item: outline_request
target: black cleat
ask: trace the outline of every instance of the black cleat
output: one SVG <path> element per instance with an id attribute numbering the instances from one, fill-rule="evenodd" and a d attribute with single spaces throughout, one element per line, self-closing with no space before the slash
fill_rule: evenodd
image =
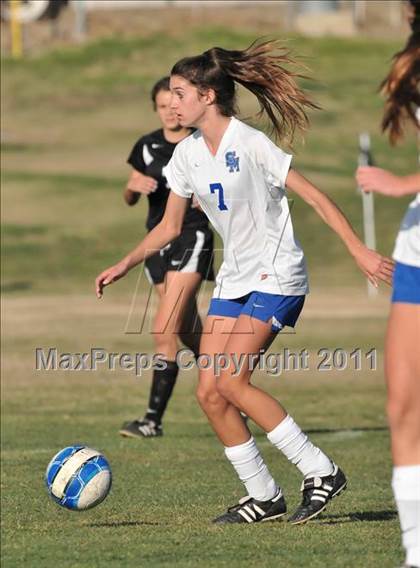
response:
<path id="1" fill-rule="evenodd" d="M 145 438 L 158 437 L 163 435 L 163 430 L 161 424 L 158 424 L 152 420 L 144 418 L 139 420 L 135 420 L 131 422 L 124 423 L 119 431 L 120 435 L 126 437 Z"/>
<path id="2" fill-rule="evenodd" d="M 344 473 L 335 464 L 333 474 L 323 477 L 316 477 L 305 479 L 302 484 L 301 490 L 303 494 L 302 502 L 295 512 L 287 521 L 293 524 L 302 524 L 315 517 L 323 511 L 331 499 L 339 494 L 346 489 L 347 483 Z"/>
<path id="3" fill-rule="evenodd" d="M 249 496 L 242 498 L 237 505 L 230 507 L 227 512 L 214 519 L 213 523 L 218 524 L 251 523 L 276 520 L 286 514 L 287 509 L 285 500 L 280 491 L 272 500 L 264 501 L 259 501 Z"/>

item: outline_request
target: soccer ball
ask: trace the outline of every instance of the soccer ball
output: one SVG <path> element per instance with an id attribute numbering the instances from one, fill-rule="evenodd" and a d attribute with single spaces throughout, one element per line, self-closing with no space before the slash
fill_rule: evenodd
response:
<path id="1" fill-rule="evenodd" d="M 75 445 L 63 449 L 54 456 L 48 465 L 45 476 L 45 481 L 50 495 L 55 502 L 62 506 L 72 510 L 84 510 L 94 507 L 103 501 L 110 491 L 112 480 L 111 470 L 108 462 L 100 452 L 91 448 L 80 445 Z"/>

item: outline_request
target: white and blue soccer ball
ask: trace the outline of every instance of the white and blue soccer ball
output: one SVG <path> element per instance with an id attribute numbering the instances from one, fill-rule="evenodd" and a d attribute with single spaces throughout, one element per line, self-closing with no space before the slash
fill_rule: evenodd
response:
<path id="1" fill-rule="evenodd" d="M 48 465 L 45 476 L 45 481 L 50 495 L 55 502 L 62 506 L 72 510 L 84 510 L 94 507 L 103 501 L 109 493 L 112 482 L 112 475 L 109 463 L 99 451 L 82 445 L 75 445 L 63 449 L 54 456 Z"/>

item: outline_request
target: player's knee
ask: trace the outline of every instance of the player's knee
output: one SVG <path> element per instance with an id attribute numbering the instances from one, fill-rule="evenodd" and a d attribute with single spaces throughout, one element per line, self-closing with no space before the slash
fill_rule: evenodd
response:
<path id="1" fill-rule="evenodd" d="M 388 418 L 391 429 L 396 430 L 404 429 L 408 432 L 418 431 L 420 427 L 420 417 L 418 413 L 418 406 L 413 397 L 410 397 L 408 393 L 401 392 L 388 398 L 387 409 Z"/>
<path id="2" fill-rule="evenodd" d="M 206 385 L 199 384 L 196 391 L 196 397 L 201 407 L 207 412 L 215 411 L 225 405 L 225 402 L 215 388 L 210 388 Z"/>
<path id="3" fill-rule="evenodd" d="M 239 394 L 237 381 L 230 376 L 232 375 L 225 376 L 222 374 L 217 383 L 217 391 L 220 396 L 231 403 L 236 405 L 238 398 Z"/>
<path id="4" fill-rule="evenodd" d="M 155 347 L 157 352 L 166 354 L 168 352 L 172 352 L 177 350 L 177 338 L 176 334 L 170 333 L 156 333 L 154 336 Z"/>

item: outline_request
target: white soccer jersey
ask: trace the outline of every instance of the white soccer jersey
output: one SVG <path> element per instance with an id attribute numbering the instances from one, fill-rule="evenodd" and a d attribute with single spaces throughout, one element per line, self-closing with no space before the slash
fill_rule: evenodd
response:
<path id="1" fill-rule="evenodd" d="M 165 171 L 171 190 L 181 197 L 189 198 L 194 193 L 200 205 L 223 240 L 224 250 L 223 262 L 216 279 L 214 297 L 229 299 L 237 298 L 253 291 L 287 295 L 302 295 L 308 292 L 307 274 L 303 252 L 294 234 L 285 187 L 285 182 L 292 157 L 274 145 L 266 135 L 233 117 L 223 136 L 216 155 L 211 154 L 199 130 L 179 143 Z"/>
<path id="2" fill-rule="evenodd" d="M 397 237 L 393 254 L 393 258 L 398 262 L 412 266 L 420 267 L 420 191 L 409 205 L 409 206 L 401 224 Z M 420 107 L 416 112 L 417 122 L 420 128 Z M 419 130 L 418 139 L 420 145 L 420 132 Z M 420 165 L 420 153 L 418 159 Z"/>
<path id="3" fill-rule="evenodd" d="M 411 203 L 410 203 L 399 229 L 393 254 L 393 258 L 398 262 L 420 268 L 420 194 L 419 192 Z"/>

